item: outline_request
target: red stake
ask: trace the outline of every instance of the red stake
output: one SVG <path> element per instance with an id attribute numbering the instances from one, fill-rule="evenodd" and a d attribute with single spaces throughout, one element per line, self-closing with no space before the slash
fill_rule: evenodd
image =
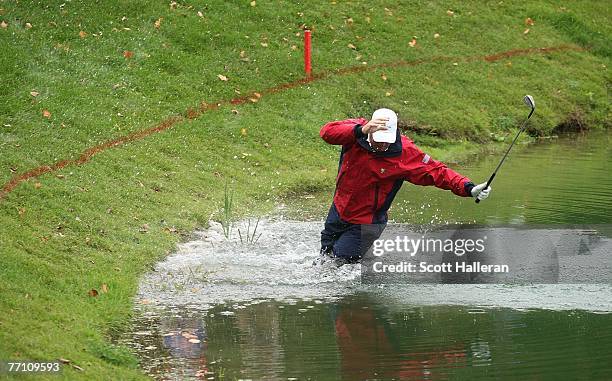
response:
<path id="1" fill-rule="evenodd" d="M 311 31 L 309 30 L 305 30 L 304 33 L 304 65 L 306 76 L 309 77 L 311 76 Z"/>

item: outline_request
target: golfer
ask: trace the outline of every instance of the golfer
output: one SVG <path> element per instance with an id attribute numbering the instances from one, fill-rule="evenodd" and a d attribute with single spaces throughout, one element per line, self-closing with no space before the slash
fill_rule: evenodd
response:
<path id="1" fill-rule="evenodd" d="M 385 108 L 374 111 L 371 121 L 361 118 L 330 122 L 324 125 L 319 133 L 322 139 L 330 144 L 342 146 L 339 163 L 335 194 L 321 236 L 321 246 L 322 261 L 329 257 L 334 258 L 337 264 L 353 263 L 359 260 L 383 231 L 388 220 L 388 209 L 404 181 L 423 186 L 432 185 L 442 189 L 450 190 L 456 195 L 466 197 L 470 196 L 483 200 L 487 198 L 491 189 L 484 183 L 476 185 L 466 177 L 450 169 L 444 164 L 424 153 L 406 136 L 401 135 L 397 127 L 397 114 L 393 111 Z M 361 234 L 363 224 L 368 224 L 368 234 Z"/>

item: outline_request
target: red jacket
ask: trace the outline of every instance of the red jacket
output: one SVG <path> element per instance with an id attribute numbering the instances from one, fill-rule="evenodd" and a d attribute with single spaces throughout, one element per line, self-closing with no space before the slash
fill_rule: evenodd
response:
<path id="1" fill-rule="evenodd" d="M 321 128 L 320 135 L 329 144 L 342 145 L 334 202 L 341 219 L 347 222 L 358 224 L 386 223 L 388 209 L 404 180 L 419 185 L 434 185 L 439 188 L 450 190 L 460 196 L 470 196 L 471 189 L 474 185 L 469 179 L 448 168 L 445 164 L 435 160 L 421 151 L 411 140 L 399 133 L 395 143 L 391 144 L 386 152 L 376 152 L 372 150 L 365 135 L 360 128 L 368 122 L 364 118 L 329 122 Z"/>

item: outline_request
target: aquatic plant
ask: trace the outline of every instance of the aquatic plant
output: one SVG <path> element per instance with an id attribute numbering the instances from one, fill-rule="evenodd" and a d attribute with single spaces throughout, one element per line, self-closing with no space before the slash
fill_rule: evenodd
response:
<path id="1" fill-rule="evenodd" d="M 232 224 L 233 202 L 234 190 L 229 188 L 229 181 L 226 181 L 224 192 L 224 201 L 222 217 L 221 223 L 223 230 L 223 234 L 228 240 L 231 232 Z"/>
<path id="2" fill-rule="evenodd" d="M 239 237 L 242 244 L 253 244 L 257 242 L 260 237 L 261 237 L 262 233 L 260 233 L 256 238 L 256 236 L 258 225 L 260 221 L 260 217 L 258 217 L 252 232 L 250 231 L 251 227 L 251 221 L 250 217 L 248 220 L 247 229 L 244 239 L 241 232 L 238 228 Z"/>

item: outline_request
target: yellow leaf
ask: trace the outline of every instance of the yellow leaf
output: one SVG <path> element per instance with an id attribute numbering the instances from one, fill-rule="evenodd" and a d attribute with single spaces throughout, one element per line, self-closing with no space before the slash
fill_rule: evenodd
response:
<path id="1" fill-rule="evenodd" d="M 0 23 L 0 27 L 4 29 L 5 29 L 9 26 L 8 25 L 4 20 L 1 22 Z"/>
<path id="2" fill-rule="evenodd" d="M 36 97 L 39 95 L 39 92 L 35 91 L 31 91 L 30 94 L 31 96 Z"/>
<path id="3" fill-rule="evenodd" d="M 200 11 L 198 11 L 197 14 L 200 18 L 203 18 L 204 16 L 202 12 Z"/>
<path id="4" fill-rule="evenodd" d="M 161 17 L 155 21 L 154 26 L 156 29 L 160 29 L 162 20 L 163 20 L 163 17 Z"/>
<path id="5" fill-rule="evenodd" d="M 439 33 L 435 33 L 434 35 L 434 39 L 435 37 L 436 39 L 440 37 L 440 34 Z"/>
<path id="6" fill-rule="evenodd" d="M 262 42 L 260 43 L 262 47 L 268 47 L 268 43 L 264 42 Z"/>
<path id="7" fill-rule="evenodd" d="M 247 132 L 246 128 L 241 128 L 241 130 L 240 131 L 242 136 L 247 136 Z"/>
<path id="8" fill-rule="evenodd" d="M 388 97 L 392 95 L 392 93 L 391 92 L 387 92 L 384 94 Z"/>
<path id="9" fill-rule="evenodd" d="M 101 287 L 101 292 L 104 293 L 108 293 L 109 290 L 107 284 L 102 284 Z"/>
<path id="10" fill-rule="evenodd" d="M 34 184 L 34 188 L 36 189 L 40 189 L 42 186 L 43 185 L 39 182 L 37 182 Z"/>
<path id="11" fill-rule="evenodd" d="M 250 2 L 250 5 L 253 7 L 257 6 L 256 5 L 256 1 L 254 0 Z"/>
<path id="12" fill-rule="evenodd" d="M 447 10 L 447 12 L 446 12 L 448 16 L 453 16 L 454 14 L 455 13 L 451 10 Z"/>
<path id="13" fill-rule="evenodd" d="M 80 31 L 79 34 L 80 38 L 85 38 L 87 35 L 88 34 L 84 31 Z"/>
<path id="14" fill-rule="evenodd" d="M 526 30 L 522 33 L 524 34 L 525 34 L 525 35 L 529 33 L 530 29 L 529 28 L 525 29 Z"/>
<path id="15" fill-rule="evenodd" d="M 409 43 L 410 47 L 415 47 L 417 45 L 417 41 L 414 37 Z"/>
<path id="16" fill-rule="evenodd" d="M 351 49 L 356 50 L 357 48 L 354 44 L 350 43 L 346 46 Z"/>
<path id="17" fill-rule="evenodd" d="M 225 76 L 221 74 L 217 74 L 219 75 L 217 77 L 222 81 L 228 81 L 228 78 Z"/>
<path id="18" fill-rule="evenodd" d="M 383 80 L 384 81 L 388 80 L 387 79 L 387 76 L 383 73 L 381 76 L 381 77 Z"/>
<path id="19" fill-rule="evenodd" d="M 25 24 L 26 29 L 30 29 L 32 28 L 32 24 L 28 22 L 28 23 Z"/>

